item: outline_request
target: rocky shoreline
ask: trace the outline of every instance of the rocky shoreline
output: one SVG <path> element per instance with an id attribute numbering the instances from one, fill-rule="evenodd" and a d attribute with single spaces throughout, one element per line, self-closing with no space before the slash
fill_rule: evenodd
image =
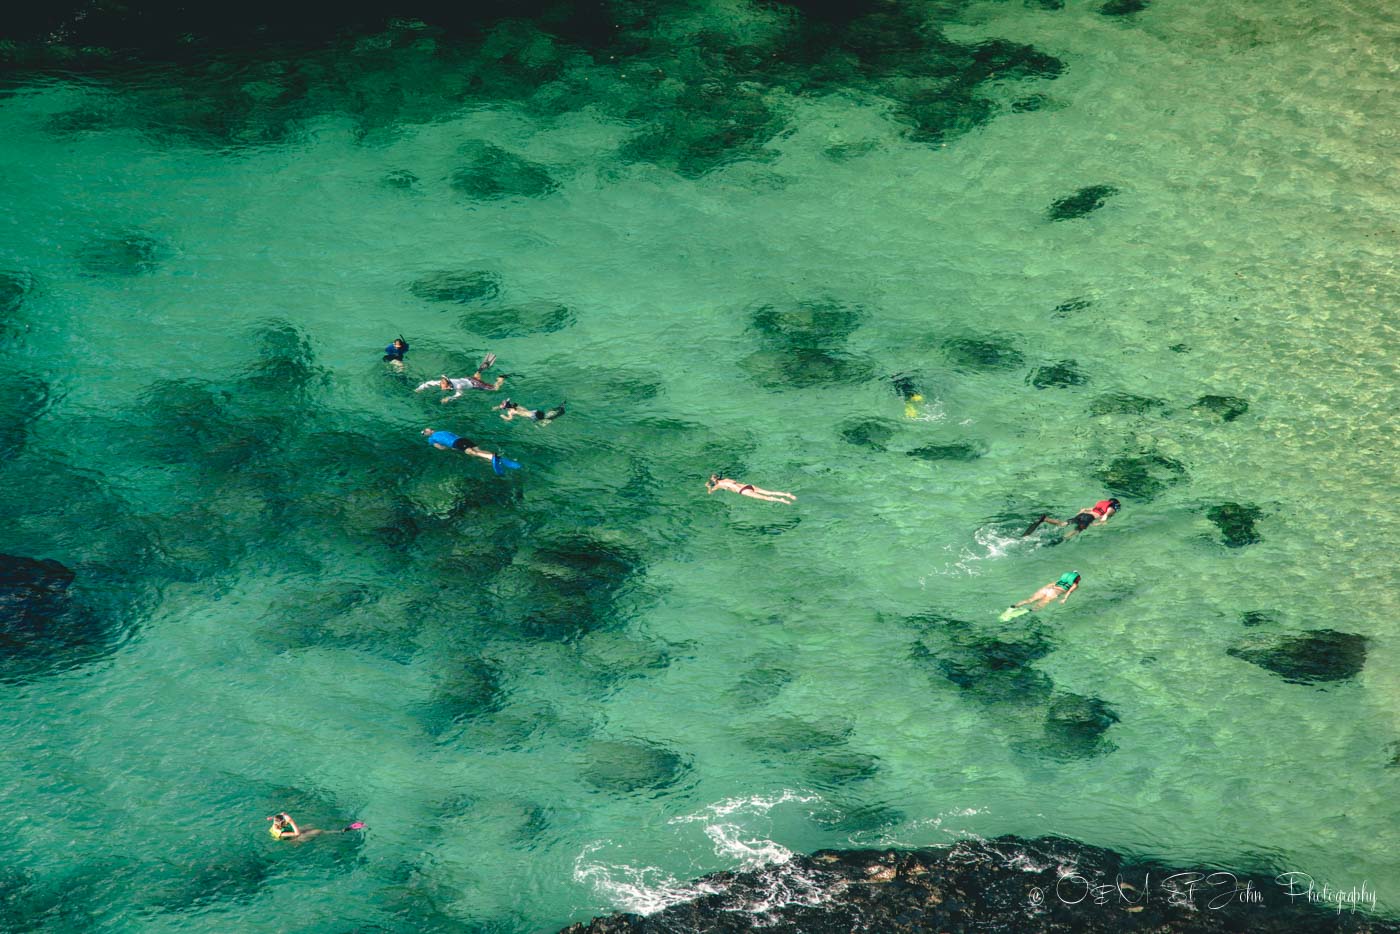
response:
<path id="1" fill-rule="evenodd" d="M 763 931 L 767 934 L 899 934 L 903 932 L 1210 932 L 1400 932 L 1400 924 L 1374 916 L 1375 892 L 1369 880 L 1318 880 L 1302 872 L 1271 869 L 1239 871 L 1208 867 L 1174 867 L 1148 860 L 1133 860 L 1109 850 L 1055 838 L 1022 839 L 1008 836 L 986 841 L 965 841 L 946 849 L 820 851 L 755 871 L 718 873 L 700 880 L 695 890 L 708 893 L 648 916 L 621 914 L 572 925 L 561 934 L 680 934 Z"/>

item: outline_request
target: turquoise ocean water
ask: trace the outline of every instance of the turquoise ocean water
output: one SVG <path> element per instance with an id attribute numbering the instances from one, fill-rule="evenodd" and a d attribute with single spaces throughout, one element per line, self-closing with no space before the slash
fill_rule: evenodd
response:
<path id="1" fill-rule="evenodd" d="M 19 80 L 0 97 L 0 271 L 6 274 L 2 552 L 63 561 L 103 643 L 35 660 L 0 687 L 7 839 L 5 929 L 129 931 L 546 930 L 611 910 L 652 910 L 686 894 L 688 879 L 823 847 L 941 844 L 968 836 L 1057 834 L 1190 866 L 1264 866 L 1376 891 L 1381 912 L 1400 913 L 1396 623 L 1397 188 L 1393 5 L 1376 0 L 1194 4 L 1165 0 L 1121 17 L 1084 2 L 905 5 L 871 46 L 907 36 L 878 74 L 851 67 L 839 47 L 806 60 L 765 52 L 802 20 L 782 7 L 712 0 L 638 19 L 612 54 L 588 50 L 521 22 L 458 41 L 411 22 L 298 59 L 216 63 L 207 72 Z M 1366 636 L 1365 667 L 1342 682 L 1294 684 L 1227 651 L 1311 629 Z M 496 419 L 487 393 L 444 405 L 411 387 L 442 372 L 463 376 L 491 349 L 515 401 L 570 410 L 549 428 Z M 1069 515 L 1114 490 L 1124 513 L 1072 542 L 1016 537 L 1036 514 Z M 421 443 L 424 426 L 455 430 L 526 465 L 508 477 Z M 262 817 L 284 808 L 315 827 L 365 820 L 365 836 L 275 844 Z M 1005 624 L 998 612 L 1070 568 L 1085 578 L 1069 604 Z M 799 495 L 793 508 L 703 491 L 712 470 Z M 1092 185 L 1109 187 L 1096 211 L 1054 221 L 1050 205 Z M 1232 547 L 1209 515 L 1224 503 L 1257 517 Z M 401 331 L 413 344 L 403 375 L 380 363 L 380 348 Z M 1198 399 L 1245 399 L 1248 411 L 1228 420 Z M 951 50 L 1026 48 L 1036 53 L 959 59 Z M 1062 727 L 1065 709 L 1098 726 Z"/>

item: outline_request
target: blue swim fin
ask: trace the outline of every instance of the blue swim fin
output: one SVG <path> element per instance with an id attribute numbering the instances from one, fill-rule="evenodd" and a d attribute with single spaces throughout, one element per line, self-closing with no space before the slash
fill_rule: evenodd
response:
<path id="1" fill-rule="evenodd" d="M 506 468 L 513 469 L 520 469 L 522 465 L 501 455 L 497 454 L 492 457 L 491 465 L 497 475 L 503 475 Z"/>

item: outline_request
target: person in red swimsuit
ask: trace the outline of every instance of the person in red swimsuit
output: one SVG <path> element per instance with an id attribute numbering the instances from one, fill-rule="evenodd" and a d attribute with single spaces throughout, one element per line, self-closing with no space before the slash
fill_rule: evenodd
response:
<path id="1" fill-rule="evenodd" d="M 738 481 L 728 478 L 721 478 L 716 474 L 712 474 L 706 484 L 707 492 L 711 494 L 717 490 L 725 490 L 735 492 L 741 495 L 762 500 L 787 504 L 793 504 L 796 498 L 795 494 L 785 492 L 771 491 L 757 487 L 751 484 L 742 484 Z"/>
<path id="2" fill-rule="evenodd" d="M 1121 505 L 1118 499 L 1111 498 L 1097 502 L 1093 506 L 1082 509 L 1068 521 L 1063 521 L 1048 517 L 1043 517 L 1043 521 L 1060 527 L 1074 525 L 1063 537 L 1067 540 L 1095 523 L 1102 524 L 1119 511 Z"/>

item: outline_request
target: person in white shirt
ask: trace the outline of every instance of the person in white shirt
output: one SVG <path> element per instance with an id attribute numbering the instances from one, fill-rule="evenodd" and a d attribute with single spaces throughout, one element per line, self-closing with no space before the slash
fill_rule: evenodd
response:
<path id="1" fill-rule="evenodd" d="M 494 364 L 497 356 L 493 353 L 488 353 L 482 361 L 476 372 L 471 376 L 463 378 L 453 378 L 443 375 L 439 379 L 425 382 L 416 387 L 415 392 L 419 392 L 436 387 L 449 394 L 440 401 L 445 404 L 458 398 L 468 389 L 491 391 L 499 390 L 506 379 L 505 375 L 498 376 L 493 383 L 487 383 L 481 375 Z"/>

